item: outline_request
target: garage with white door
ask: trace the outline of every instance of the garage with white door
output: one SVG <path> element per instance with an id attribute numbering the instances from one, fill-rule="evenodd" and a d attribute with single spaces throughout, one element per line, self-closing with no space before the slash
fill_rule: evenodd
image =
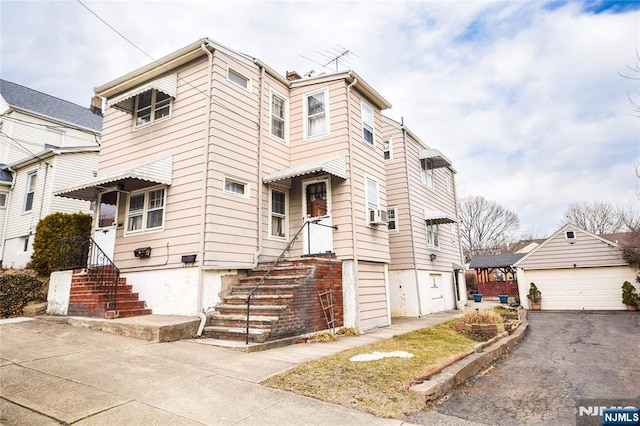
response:
<path id="1" fill-rule="evenodd" d="M 542 310 L 626 310 L 625 306 L 622 302 L 622 282 L 627 281 L 635 283 L 636 271 L 625 262 L 621 255 L 621 247 L 615 242 L 588 232 L 574 225 L 567 224 L 522 258 L 513 264 L 517 271 L 520 299 L 524 307 L 529 307 L 527 296 L 530 284 L 535 283 L 542 295 Z"/>

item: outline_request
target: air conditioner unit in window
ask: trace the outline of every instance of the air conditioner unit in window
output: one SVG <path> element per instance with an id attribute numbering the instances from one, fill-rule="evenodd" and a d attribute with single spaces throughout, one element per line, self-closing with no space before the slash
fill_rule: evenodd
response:
<path id="1" fill-rule="evenodd" d="M 388 222 L 388 212 L 385 210 L 378 209 L 376 210 L 370 210 L 369 213 L 369 224 L 377 225 L 382 224 L 387 224 Z"/>

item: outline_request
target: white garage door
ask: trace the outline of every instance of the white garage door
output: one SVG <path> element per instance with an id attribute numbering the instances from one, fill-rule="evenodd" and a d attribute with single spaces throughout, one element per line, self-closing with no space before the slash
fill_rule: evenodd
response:
<path id="1" fill-rule="evenodd" d="M 534 282 L 542 294 L 542 310 L 622 310 L 627 309 L 621 301 L 621 291 L 622 283 L 626 280 L 633 282 L 635 276 L 630 267 L 604 267 L 597 268 L 556 269 L 552 270 L 533 270 L 525 271 L 526 293 L 530 282 Z"/>

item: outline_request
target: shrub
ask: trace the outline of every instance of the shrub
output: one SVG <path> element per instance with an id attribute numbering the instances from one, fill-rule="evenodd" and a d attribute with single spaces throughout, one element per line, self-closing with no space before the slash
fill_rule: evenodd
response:
<path id="1" fill-rule="evenodd" d="M 640 301 L 640 296 L 637 292 L 635 288 L 629 281 L 625 281 L 622 286 L 622 303 L 633 306 L 638 304 Z"/>
<path id="2" fill-rule="evenodd" d="M 53 213 L 40 220 L 36 228 L 36 232 L 33 247 L 33 253 L 29 267 L 34 270 L 41 276 L 48 276 L 56 268 L 59 254 L 59 244 L 56 239 L 60 238 L 79 237 L 86 238 L 90 236 L 91 230 L 92 218 L 89 214 L 79 213 L 72 214 L 62 213 Z"/>
<path id="3" fill-rule="evenodd" d="M 533 303 L 540 303 L 542 298 L 541 293 L 538 289 L 534 282 L 530 283 L 530 289 L 527 298 Z"/>
<path id="4" fill-rule="evenodd" d="M 35 273 L 23 272 L 19 272 L 3 273 L 0 277 L 0 318 L 7 318 L 21 316 L 23 308 L 30 302 L 43 302 L 47 300 L 47 281 L 38 278 Z"/>
<path id="5" fill-rule="evenodd" d="M 484 311 L 468 311 L 463 314 L 463 321 L 468 324 L 491 324 L 503 321 L 501 316 L 497 313 L 491 310 Z"/>

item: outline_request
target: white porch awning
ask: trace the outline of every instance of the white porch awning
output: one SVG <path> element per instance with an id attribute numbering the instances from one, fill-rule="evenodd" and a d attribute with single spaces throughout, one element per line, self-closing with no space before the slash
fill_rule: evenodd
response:
<path id="1" fill-rule="evenodd" d="M 437 210 L 425 210 L 424 215 L 424 219 L 431 224 L 457 223 L 459 221 L 454 216 L 445 212 Z"/>
<path id="2" fill-rule="evenodd" d="M 119 189 L 126 192 L 129 192 L 155 185 L 172 185 L 172 158 L 171 156 L 129 169 L 120 171 L 101 177 L 97 177 L 81 184 L 59 190 L 53 193 L 56 196 L 91 201 L 96 199 L 97 194 L 102 189 L 119 185 Z"/>
<path id="3" fill-rule="evenodd" d="M 263 182 L 268 184 L 274 182 L 301 176 L 310 175 L 318 173 L 326 173 L 347 180 L 346 163 L 346 159 L 344 155 L 336 158 L 294 166 L 277 171 L 263 177 Z"/>
<path id="4" fill-rule="evenodd" d="M 137 87 L 129 91 L 115 97 L 107 100 L 107 106 L 112 106 L 117 109 L 130 114 L 133 114 L 135 96 L 154 89 L 175 98 L 177 91 L 177 74 L 171 74 L 152 81 Z"/>
<path id="5" fill-rule="evenodd" d="M 419 152 L 419 159 L 427 159 L 432 160 L 433 168 L 450 167 L 452 166 L 452 162 L 437 149 L 424 149 Z"/>

